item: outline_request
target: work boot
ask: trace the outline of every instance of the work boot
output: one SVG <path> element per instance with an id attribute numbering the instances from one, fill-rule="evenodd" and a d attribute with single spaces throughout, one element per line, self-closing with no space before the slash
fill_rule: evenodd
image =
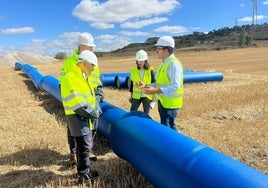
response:
<path id="1" fill-rule="evenodd" d="M 90 185 L 90 184 L 92 181 L 92 180 L 90 176 L 86 174 L 87 175 L 80 175 L 78 178 L 78 182 L 79 184 Z"/>
<path id="2" fill-rule="evenodd" d="M 76 153 L 71 153 L 70 156 L 69 166 L 72 167 L 76 166 L 77 164 L 77 160 Z"/>
<path id="3" fill-rule="evenodd" d="M 95 161 L 97 161 L 97 156 L 95 155 L 94 154 L 91 150 L 89 153 L 89 156 L 90 160 Z"/>
<path id="4" fill-rule="evenodd" d="M 78 179 L 78 183 L 81 184 L 91 185 L 89 184 L 94 182 L 94 178 L 97 177 L 98 177 L 98 172 L 95 170 L 90 170 L 88 174 L 84 175 L 80 175 Z"/>

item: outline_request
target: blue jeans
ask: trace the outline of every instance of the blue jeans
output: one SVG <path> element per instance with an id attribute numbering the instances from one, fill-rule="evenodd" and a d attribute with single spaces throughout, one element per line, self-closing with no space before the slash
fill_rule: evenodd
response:
<path id="1" fill-rule="evenodd" d="M 168 109 L 163 107 L 160 101 L 158 101 L 158 110 L 160 117 L 161 124 L 162 124 L 176 131 L 178 131 L 174 121 L 175 121 L 175 119 L 179 112 L 179 108 L 173 109 Z"/>

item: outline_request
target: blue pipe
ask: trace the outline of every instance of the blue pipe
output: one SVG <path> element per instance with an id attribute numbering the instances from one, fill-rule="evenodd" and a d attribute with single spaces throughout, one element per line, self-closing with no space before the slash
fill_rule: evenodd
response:
<path id="1" fill-rule="evenodd" d="M 223 74 L 219 72 L 197 72 L 195 73 L 188 73 L 184 74 L 184 83 L 203 82 L 214 81 L 222 81 L 223 79 Z"/>
<path id="2" fill-rule="evenodd" d="M 100 105 L 103 112 L 98 121 L 98 131 L 109 139 L 113 151 L 120 157 L 126 160 L 135 168 L 156 187 L 163 187 L 176 188 L 185 187 L 189 188 L 202 187 L 231 187 L 258 188 L 267 187 L 268 183 L 268 176 L 207 146 L 200 143 L 180 133 L 174 131 L 158 123 L 142 112 L 127 112 L 119 108 L 104 101 Z M 59 96 L 58 84 L 57 80 L 53 77 L 48 76 L 45 80 L 45 90 L 49 93 L 53 93 L 53 95 Z"/>
<path id="3" fill-rule="evenodd" d="M 41 89 L 40 85 L 42 78 L 43 80 L 43 75 L 37 70 L 34 68 L 30 69 L 29 69 L 28 73 L 28 77 L 30 78 L 37 89 Z"/>
<path id="4" fill-rule="evenodd" d="M 20 66 L 22 66 L 22 71 L 26 74 L 27 74 L 28 77 L 28 72 L 32 69 L 36 69 L 28 64 L 24 64 Z"/>
<path id="5" fill-rule="evenodd" d="M 222 81 L 223 79 L 223 74 L 220 72 L 199 71 L 188 70 L 185 70 L 184 73 L 184 83 L 204 82 L 215 81 Z M 119 89 L 122 88 L 129 88 L 130 85 L 129 84 L 130 73 L 129 72 L 121 73 L 123 72 L 119 73 L 115 73 L 101 74 L 103 86 L 113 86 Z M 155 75 L 157 72 L 158 71 L 155 71 Z"/>
<path id="6" fill-rule="evenodd" d="M 15 62 L 15 70 L 21 70 L 22 69 L 22 65 L 18 62 Z"/>
<path id="7" fill-rule="evenodd" d="M 121 72 L 121 73 L 119 72 L 117 73 L 109 73 L 101 74 L 102 82 L 103 86 L 113 86 L 119 89 L 122 88 L 128 87 L 128 84 L 127 84 L 129 76 L 130 76 L 130 73 L 126 72 L 125 73 Z"/>
<path id="8" fill-rule="evenodd" d="M 62 101 L 59 85 L 59 81 L 56 77 L 49 75 L 45 75 L 47 76 L 44 76 L 42 80 L 41 79 L 40 84 L 41 88 L 49 93 L 60 102 L 62 102 Z"/>
<path id="9" fill-rule="evenodd" d="M 98 130 L 106 136 L 109 140 L 113 151 L 120 157 L 126 160 L 156 187 L 182 188 L 203 187 L 245 187 L 249 188 L 264 187 L 268 184 L 268 177 L 264 174 L 250 167 L 196 141 L 182 134 L 176 132 L 152 120 L 142 112 L 128 113 L 104 101 L 101 105 L 103 113 L 99 119 Z"/>
<path id="10" fill-rule="evenodd" d="M 101 77 L 101 81 L 104 87 L 105 86 L 111 86 L 115 87 L 115 75 L 105 75 L 101 74 L 100 77 Z"/>

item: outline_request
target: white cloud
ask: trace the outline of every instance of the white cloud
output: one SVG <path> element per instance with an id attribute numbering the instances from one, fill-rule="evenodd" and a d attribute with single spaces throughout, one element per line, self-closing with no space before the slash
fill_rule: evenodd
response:
<path id="1" fill-rule="evenodd" d="M 245 7 L 245 4 L 240 4 L 240 7 Z"/>
<path id="2" fill-rule="evenodd" d="M 91 24 L 92 27 L 100 29 L 110 29 L 115 28 L 114 24 L 112 24 L 101 22 L 93 22 L 95 23 Z"/>
<path id="3" fill-rule="evenodd" d="M 126 28 L 139 29 L 149 25 L 160 23 L 167 21 L 168 21 L 168 18 L 166 18 L 154 17 L 154 18 L 142 20 L 132 22 L 130 21 L 124 23 L 120 25 L 122 28 Z"/>
<path id="4" fill-rule="evenodd" d="M 243 22 L 251 22 L 252 20 L 252 16 L 250 17 L 249 16 L 239 19 L 238 20 L 238 21 Z M 267 18 L 267 16 L 261 15 L 257 15 L 257 20 L 262 20 Z"/>
<path id="5" fill-rule="evenodd" d="M 144 18 L 169 13 L 175 9 L 175 8 L 180 7 L 180 3 L 176 0 L 146 0 L 148 1 L 142 0 L 109 0 L 103 3 L 98 2 L 93 0 L 82 0 L 75 8 L 73 11 L 73 15 L 81 20 L 87 21 L 87 22 L 91 23 L 91 26 L 99 28 L 103 24 L 105 27 L 107 23 L 109 27 L 111 23 L 120 23 L 125 22 L 131 19 L 140 18 Z M 103 28 L 106 29 L 106 27 Z"/>
<path id="6" fill-rule="evenodd" d="M 105 34 L 107 35 L 100 35 L 95 37 L 95 38 L 105 42 L 111 43 L 110 42 L 112 43 L 113 41 L 114 40 L 119 36 L 115 35 Z"/>
<path id="7" fill-rule="evenodd" d="M 104 35 L 96 36 L 95 38 L 100 41 L 97 46 L 99 52 L 100 51 L 110 51 L 115 50 L 122 47 L 127 45 L 131 43 L 132 42 L 130 38 L 128 37 L 123 36 L 119 35 L 112 35 L 106 34 L 108 35 Z"/>
<path id="8" fill-rule="evenodd" d="M 263 1 L 263 5 L 268 5 L 268 0 L 264 0 L 266 1 Z"/>
<path id="9" fill-rule="evenodd" d="M 1 30 L 1 33 L 5 35 L 20 34 L 32 33 L 35 32 L 34 28 L 30 27 L 24 27 L 20 28 L 10 28 Z"/>
<path id="10" fill-rule="evenodd" d="M 122 31 L 119 33 L 125 36 L 131 36 L 129 37 L 138 36 L 147 36 L 150 34 L 148 32 L 134 31 L 136 32 Z"/>
<path id="11" fill-rule="evenodd" d="M 252 17 L 243 17 L 245 18 L 238 19 L 238 21 L 243 22 L 248 22 L 252 21 Z"/>
<path id="12" fill-rule="evenodd" d="M 158 28 L 157 28 L 153 31 L 160 33 L 160 32 L 163 33 L 180 34 L 185 33 L 189 30 L 185 27 L 181 26 L 163 26 Z"/>

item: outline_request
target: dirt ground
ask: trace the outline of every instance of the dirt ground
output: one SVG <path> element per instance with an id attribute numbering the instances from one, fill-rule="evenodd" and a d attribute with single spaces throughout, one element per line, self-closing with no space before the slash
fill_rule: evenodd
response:
<path id="1" fill-rule="evenodd" d="M 223 81 L 217 82 L 184 84 L 184 105 L 176 119 L 176 123 L 180 132 L 268 175 L 268 52 L 268 47 L 254 48 L 234 49 L 214 51 L 176 51 L 176 56 L 180 58 L 185 69 L 200 71 L 209 71 L 222 72 L 224 76 Z M 30 79 L 21 71 L 15 71 L 13 66 L 1 66 L 0 71 L 0 127 L 1 131 L 0 144 L 0 187 L 77 187 L 75 169 L 67 167 L 68 155 L 68 146 L 66 136 L 66 123 L 61 104 L 46 92 L 36 89 Z M 98 161 L 92 162 L 92 166 L 99 171 L 100 176 L 92 187 L 153 187 L 145 178 L 125 161 L 116 156 L 110 148 L 107 140 L 101 134 L 96 135 L 94 150 L 98 157 Z M 135 64 L 135 53 L 118 56 L 99 57 L 99 65 L 102 73 L 125 72 L 129 71 Z M 130 108 L 129 98 L 130 94 L 127 89 L 118 89 L 110 87 L 104 87 L 105 101 L 126 110 Z M 34 65 L 41 74 L 58 76 L 60 72 L 62 61 Z M 154 52 L 149 52 L 149 62 L 156 70 L 160 62 Z M 149 114 L 154 120 L 159 121 L 158 110 L 154 108 Z M 121 99 L 117 100 L 119 95 Z"/>

